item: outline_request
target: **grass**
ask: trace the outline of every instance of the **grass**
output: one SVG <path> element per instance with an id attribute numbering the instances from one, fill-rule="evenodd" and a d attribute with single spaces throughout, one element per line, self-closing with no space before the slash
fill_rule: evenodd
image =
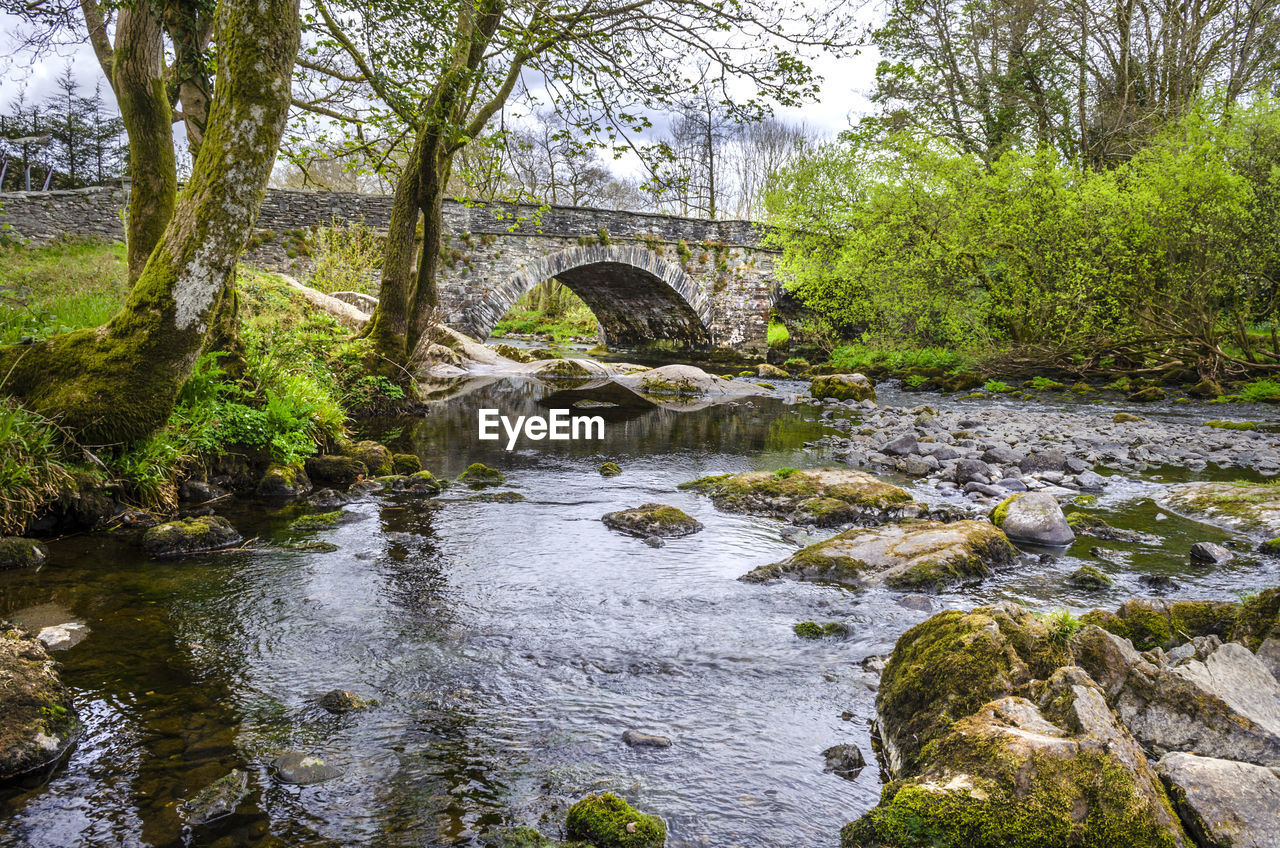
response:
<path id="1" fill-rule="evenodd" d="M 859 371 L 877 367 L 891 372 L 904 371 L 911 368 L 953 370 L 964 368 L 970 364 L 970 358 L 966 355 L 949 349 L 932 347 L 905 349 L 885 348 L 863 345 L 843 345 L 832 351 L 831 362 L 844 370 Z"/>
<path id="2" fill-rule="evenodd" d="M 0 248 L 0 345 L 15 344 L 27 338 L 38 340 L 71 330 L 103 324 L 115 313 L 129 290 L 124 245 L 78 241 L 65 241 L 38 248 L 10 247 Z"/>
<path id="3" fill-rule="evenodd" d="M 173 509 L 179 480 L 225 453 L 243 453 L 261 462 L 295 463 L 344 437 L 348 410 L 394 405 L 405 393 L 388 380 L 368 376 L 364 364 L 371 353 L 368 344 L 313 308 L 275 276 L 242 266 L 237 275 L 240 298 L 240 333 L 245 359 L 242 373 L 227 373 L 224 353 L 208 352 L 199 360 L 165 427 L 140 442 L 101 456 L 93 466 L 50 422 L 0 396 L 0 534 L 15 532 L 79 478 L 115 483 L 126 499 L 146 508 Z M 122 247 L 98 243 L 63 243 L 49 246 L 0 250 L 0 279 L 4 284 L 0 320 L 5 342 L 100 324 L 109 319 L 127 294 Z"/>
<path id="4" fill-rule="evenodd" d="M 1272 379 L 1256 379 L 1242 387 L 1238 393 L 1241 400 L 1248 402 L 1280 403 L 1280 384 Z"/>
<path id="5" fill-rule="evenodd" d="M 563 288 L 558 291 L 558 305 L 554 314 L 548 314 L 537 307 L 538 291 L 536 287 L 520 298 L 498 322 L 491 335 L 497 337 L 513 334 L 547 336 L 559 344 L 585 338 L 594 339 L 597 334 L 597 319 L 588 306 L 575 293 Z"/>
<path id="6" fill-rule="evenodd" d="M 767 343 L 769 348 L 774 349 L 779 349 L 784 348 L 790 343 L 790 334 L 786 326 L 774 316 L 771 315 L 767 330 Z"/>

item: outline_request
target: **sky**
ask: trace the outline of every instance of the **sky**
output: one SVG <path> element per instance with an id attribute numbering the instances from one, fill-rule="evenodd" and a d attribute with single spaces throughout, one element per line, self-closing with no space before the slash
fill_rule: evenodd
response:
<path id="1" fill-rule="evenodd" d="M 69 62 L 82 88 L 81 94 L 90 95 L 98 82 L 102 82 L 102 94 L 114 107 L 114 99 L 100 67 L 88 43 L 61 47 L 35 61 L 28 55 L 15 54 L 10 34 L 18 31 L 21 23 L 16 17 L 0 12 L 0 113 L 9 112 L 15 98 L 25 90 L 28 103 L 41 101 L 56 91 L 56 80 Z M 800 108 L 777 109 L 777 116 L 793 123 L 802 123 L 819 137 L 833 137 L 872 110 L 869 96 L 874 80 L 874 73 L 878 58 L 873 47 L 857 55 L 839 59 L 823 53 L 812 65 L 823 80 L 819 99 Z M 634 164 L 624 161 L 612 166 L 623 173 L 631 170 Z M 655 116 L 654 124 L 661 128 L 666 123 L 661 116 Z M 182 124 L 174 125 L 175 133 L 182 135 Z"/>

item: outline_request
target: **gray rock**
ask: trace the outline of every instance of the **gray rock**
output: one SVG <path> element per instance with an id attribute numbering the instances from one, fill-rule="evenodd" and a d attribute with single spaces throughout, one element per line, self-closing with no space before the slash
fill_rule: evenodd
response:
<path id="1" fill-rule="evenodd" d="M 855 744 L 841 744 L 826 749 L 823 753 L 826 764 L 824 771 L 833 773 L 846 779 L 852 779 L 857 776 L 865 765 L 865 760 L 861 751 Z"/>
<path id="2" fill-rule="evenodd" d="M 918 442 L 914 434 L 907 433 L 889 442 L 881 447 L 880 451 L 886 455 L 904 457 L 917 452 Z"/>
<path id="3" fill-rule="evenodd" d="M 1211 542 L 1197 542 L 1191 546 L 1190 553 L 1191 559 L 1200 562 L 1215 564 L 1222 564 L 1234 559 L 1234 555 L 1222 546 Z"/>
<path id="4" fill-rule="evenodd" d="M 44 627 L 38 632 L 37 637 L 49 650 L 66 650 L 82 642 L 91 632 L 89 627 L 85 623 L 75 621 Z"/>
<path id="5" fill-rule="evenodd" d="M 1182 753 L 1169 753 L 1159 760 L 1156 767 L 1182 820 L 1198 845 L 1208 848 L 1280 848 L 1280 779 L 1272 769 L 1255 765 Z"/>
<path id="6" fill-rule="evenodd" d="M 989 483 L 994 476 L 989 466 L 981 460 L 969 459 L 961 459 L 956 463 L 955 476 L 955 482 L 963 486 L 970 482 Z"/>
<path id="7" fill-rule="evenodd" d="M 996 444 L 985 450 L 981 457 L 984 462 L 991 464 L 1004 466 L 1007 465 L 1016 464 L 1020 458 L 1020 454 L 1011 447 L 1005 444 Z"/>
<path id="8" fill-rule="evenodd" d="M 1019 461 L 1019 467 L 1024 474 L 1033 474 L 1047 472 L 1063 472 L 1067 461 L 1067 456 L 1063 451 L 1055 449 L 1044 451 L 1037 451 Z"/>
<path id="9" fill-rule="evenodd" d="M 665 542 L 661 537 L 654 535 L 650 535 L 643 538 L 645 543 L 645 544 L 653 548 L 660 548 L 665 546 Z"/>
<path id="10" fill-rule="evenodd" d="M 179 490 L 180 498 L 186 502 L 198 504 L 225 497 L 229 492 L 219 486 L 199 480 L 188 480 L 183 482 Z"/>
<path id="11" fill-rule="evenodd" d="M 623 742 L 631 747 L 668 748 L 672 746 L 672 741 L 669 737 L 632 730 L 627 730 L 622 735 Z"/>
<path id="12" fill-rule="evenodd" d="M 896 601 L 897 605 L 907 609 L 923 612 L 932 612 L 935 607 L 935 603 L 931 597 L 927 595 L 918 593 L 913 593 L 901 596 Z"/>
<path id="13" fill-rule="evenodd" d="M 993 517 L 998 525 L 1011 540 L 1050 546 L 1065 546 L 1074 541 L 1075 535 L 1066 520 L 1056 498 L 1052 495 L 1040 492 L 1030 492 L 1015 495 L 998 509 Z"/>
<path id="14" fill-rule="evenodd" d="M 974 492 L 994 498 L 1000 498 L 1008 495 L 1005 491 L 989 485 L 975 481 L 972 481 L 964 485 L 964 492 L 969 493 Z"/>
<path id="15" fill-rule="evenodd" d="M 644 538 L 655 536 L 662 538 L 671 538 L 687 536 L 703 530 L 702 524 L 677 508 L 665 504 L 647 503 L 638 507 L 610 513 L 603 516 L 602 521 L 610 528 L 627 534 Z"/>
<path id="16" fill-rule="evenodd" d="M 248 793 L 248 776 L 246 772 L 236 769 L 204 788 L 184 804 L 184 811 L 187 822 L 194 826 L 202 825 L 232 814 Z"/>
<path id="17" fill-rule="evenodd" d="M 927 476 L 939 467 L 937 459 L 932 456 L 926 456 L 910 455 L 901 460 L 901 470 L 909 476 L 918 477 Z"/>
<path id="18" fill-rule="evenodd" d="M 315 492 L 307 498 L 307 504 L 314 507 L 326 509 L 336 509 L 344 505 L 349 502 L 349 498 L 336 490 L 331 488 L 325 488 Z"/>
<path id="19" fill-rule="evenodd" d="M 1000 488 L 1010 493 L 1023 492 L 1027 491 L 1027 486 L 1019 479 L 1010 477 L 1006 477 L 998 481 L 996 485 Z"/>
<path id="20" fill-rule="evenodd" d="M 305 752 L 293 751 L 279 757 L 272 763 L 281 780 L 286 783 L 305 786 L 323 782 L 338 777 L 342 773 L 340 769 L 327 763 L 321 756 Z"/>
<path id="21" fill-rule="evenodd" d="M 1090 464 L 1079 457 L 1069 457 L 1066 461 L 1064 466 L 1065 470 L 1072 474 L 1080 474 L 1091 469 Z"/>

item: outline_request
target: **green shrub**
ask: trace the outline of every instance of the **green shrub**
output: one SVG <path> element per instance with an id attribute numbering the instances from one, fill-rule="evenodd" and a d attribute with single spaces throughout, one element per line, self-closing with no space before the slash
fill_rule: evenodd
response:
<path id="1" fill-rule="evenodd" d="M 328 225 L 317 228 L 309 237 L 309 245 L 314 265 L 311 286 L 323 292 L 352 291 L 374 294 L 385 248 L 383 241 L 372 228 L 362 222 L 346 223 L 334 219 Z"/>
<path id="2" fill-rule="evenodd" d="M 72 480 L 64 461 L 60 436 L 51 422 L 6 398 L 0 398 L 0 535 L 19 534 L 27 522 L 39 509 L 56 498 Z"/>
<path id="3" fill-rule="evenodd" d="M 1280 383 L 1270 379 L 1257 379 L 1243 386 L 1238 393 L 1241 399 L 1247 402 L 1280 403 Z"/>

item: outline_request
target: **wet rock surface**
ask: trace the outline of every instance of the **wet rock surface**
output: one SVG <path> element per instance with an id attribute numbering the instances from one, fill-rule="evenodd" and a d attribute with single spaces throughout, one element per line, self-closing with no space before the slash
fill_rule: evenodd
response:
<path id="1" fill-rule="evenodd" d="M 704 529 L 702 524 L 678 508 L 663 504 L 649 503 L 637 507 L 605 514 L 601 520 L 611 529 L 645 539 L 656 537 L 661 539 L 687 536 Z"/>
<path id="2" fill-rule="evenodd" d="M 240 542 L 242 537 L 226 518 L 214 515 L 196 517 L 163 523 L 148 529 L 142 537 L 142 549 L 152 557 L 171 557 L 195 554 L 221 549 Z"/>
<path id="3" fill-rule="evenodd" d="M 184 816 L 189 824 L 195 826 L 204 825 L 233 814 L 248 794 L 248 774 L 242 770 L 236 769 L 202 789 L 185 802 L 183 806 Z"/>
<path id="4" fill-rule="evenodd" d="M 44 644 L 27 630 L 0 620 L 0 715 L 0 781 L 39 771 L 57 761 L 79 731 L 80 727 L 70 693 L 61 681 L 57 665 L 49 656 Z"/>
<path id="5" fill-rule="evenodd" d="M 905 490 L 860 471 L 836 468 L 820 468 L 805 470 L 785 469 L 774 472 L 751 472 L 740 474 L 711 476 L 681 484 L 679 488 L 708 494 L 716 506 L 722 510 L 782 518 L 793 522 L 830 526 L 852 523 L 876 524 L 920 516 L 922 510 Z"/>
<path id="6" fill-rule="evenodd" d="M 1183 753 L 1172 753 L 1160 759 L 1156 767 L 1185 826 L 1198 845 L 1208 848 L 1280 848 L 1280 778 L 1274 770 L 1250 764 Z"/>
<path id="7" fill-rule="evenodd" d="M 35 540 L 21 537 L 0 537 L 0 570 L 24 568 L 38 568 L 48 560 L 48 550 L 43 544 Z"/>

